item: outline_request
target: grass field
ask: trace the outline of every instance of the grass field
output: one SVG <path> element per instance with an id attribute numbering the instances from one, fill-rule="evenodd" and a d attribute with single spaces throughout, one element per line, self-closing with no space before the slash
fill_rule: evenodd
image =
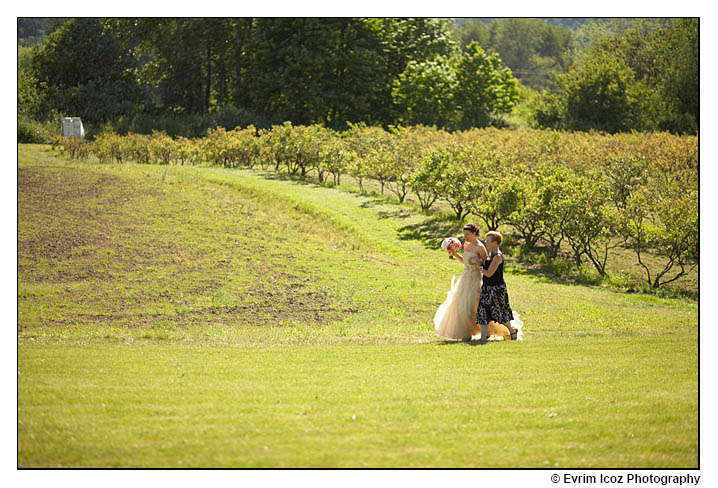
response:
<path id="1" fill-rule="evenodd" d="M 431 319 L 460 266 L 437 248 L 441 237 L 458 232 L 446 223 L 374 197 L 291 180 L 260 171 L 75 163 L 54 156 L 47 146 L 18 145 L 18 466 L 23 467 L 591 467 L 698 467 L 698 306 L 694 301 L 621 293 L 604 288 L 563 284 L 522 272 L 506 276 L 512 305 L 525 322 L 525 341 L 517 343 L 457 343 L 436 337 Z"/>

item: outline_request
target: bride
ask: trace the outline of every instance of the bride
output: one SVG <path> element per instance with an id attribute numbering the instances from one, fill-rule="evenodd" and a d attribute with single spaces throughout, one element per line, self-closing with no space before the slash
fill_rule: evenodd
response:
<path id="1" fill-rule="evenodd" d="M 479 235 L 479 228 L 473 224 L 468 224 L 463 227 L 465 241 L 463 257 L 452 249 L 451 254 L 464 265 L 464 271 L 452 277 L 452 284 L 446 299 L 437 310 L 433 320 L 438 335 L 449 338 L 466 340 L 470 340 L 472 336 L 481 332 L 479 326 L 475 323 L 482 279 L 480 265 L 489 256 L 485 247 L 478 239 Z"/>

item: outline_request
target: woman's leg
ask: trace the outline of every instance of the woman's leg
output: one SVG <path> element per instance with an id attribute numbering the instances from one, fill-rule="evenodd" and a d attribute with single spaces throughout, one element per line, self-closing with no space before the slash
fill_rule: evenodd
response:
<path id="1" fill-rule="evenodd" d="M 513 340 L 517 340 L 518 329 L 517 329 L 509 322 L 507 322 L 503 324 L 508 330 L 510 334 L 510 339 Z"/>
<path id="2" fill-rule="evenodd" d="M 487 342 L 489 337 L 488 330 L 488 324 L 480 324 L 481 334 L 480 338 L 480 342 Z"/>

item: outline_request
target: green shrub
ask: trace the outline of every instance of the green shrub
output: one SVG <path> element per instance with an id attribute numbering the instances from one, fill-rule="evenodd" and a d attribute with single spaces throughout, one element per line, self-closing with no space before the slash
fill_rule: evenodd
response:
<path id="1" fill-rule="evenodd" d="M 52 140 L 53 147 L 58 149 L 63 154 L 68 156 L 72 159 L 78 159 L 83 160 L 88 158 L 93 148 L 93 144 L 85 139 L 74 137 L 65 138 L 62 137 Z"/>
<path id="2" fill-rule="evenodd" d="M 26 117 L 18 117 L 18 124 L 17 143 L 51 143 L 51 136 L 44 125 Z"/>
<path id="3" fill-rule="evenodd" d="M 546 265 L 547 269 L 552 273 L 558 276 L 569 276 L 573 265 L 570 261 L 562 257 L 555 257 L 547 260 Z"/>

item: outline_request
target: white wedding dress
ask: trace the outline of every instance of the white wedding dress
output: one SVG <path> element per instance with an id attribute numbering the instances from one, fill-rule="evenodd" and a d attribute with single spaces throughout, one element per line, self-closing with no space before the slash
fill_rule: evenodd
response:
<path id="1" fill-rule="evenodd" d="M 456 339 L 469 339 L 473 336 L 481 333 L 479 325 L 475 324 L 482 280 L 482 276 L 478 264 L 470 264 L 469 260 L 475 257 L 478 261 L 479 256 L 475 253 L 470 251 L 465 251 L 463 255 L 464 265 L 464 271 L 453 276 L 451 287 L 446 299 L 440 306 L 436 312 L 433 320 L 438 336 Z"/>

